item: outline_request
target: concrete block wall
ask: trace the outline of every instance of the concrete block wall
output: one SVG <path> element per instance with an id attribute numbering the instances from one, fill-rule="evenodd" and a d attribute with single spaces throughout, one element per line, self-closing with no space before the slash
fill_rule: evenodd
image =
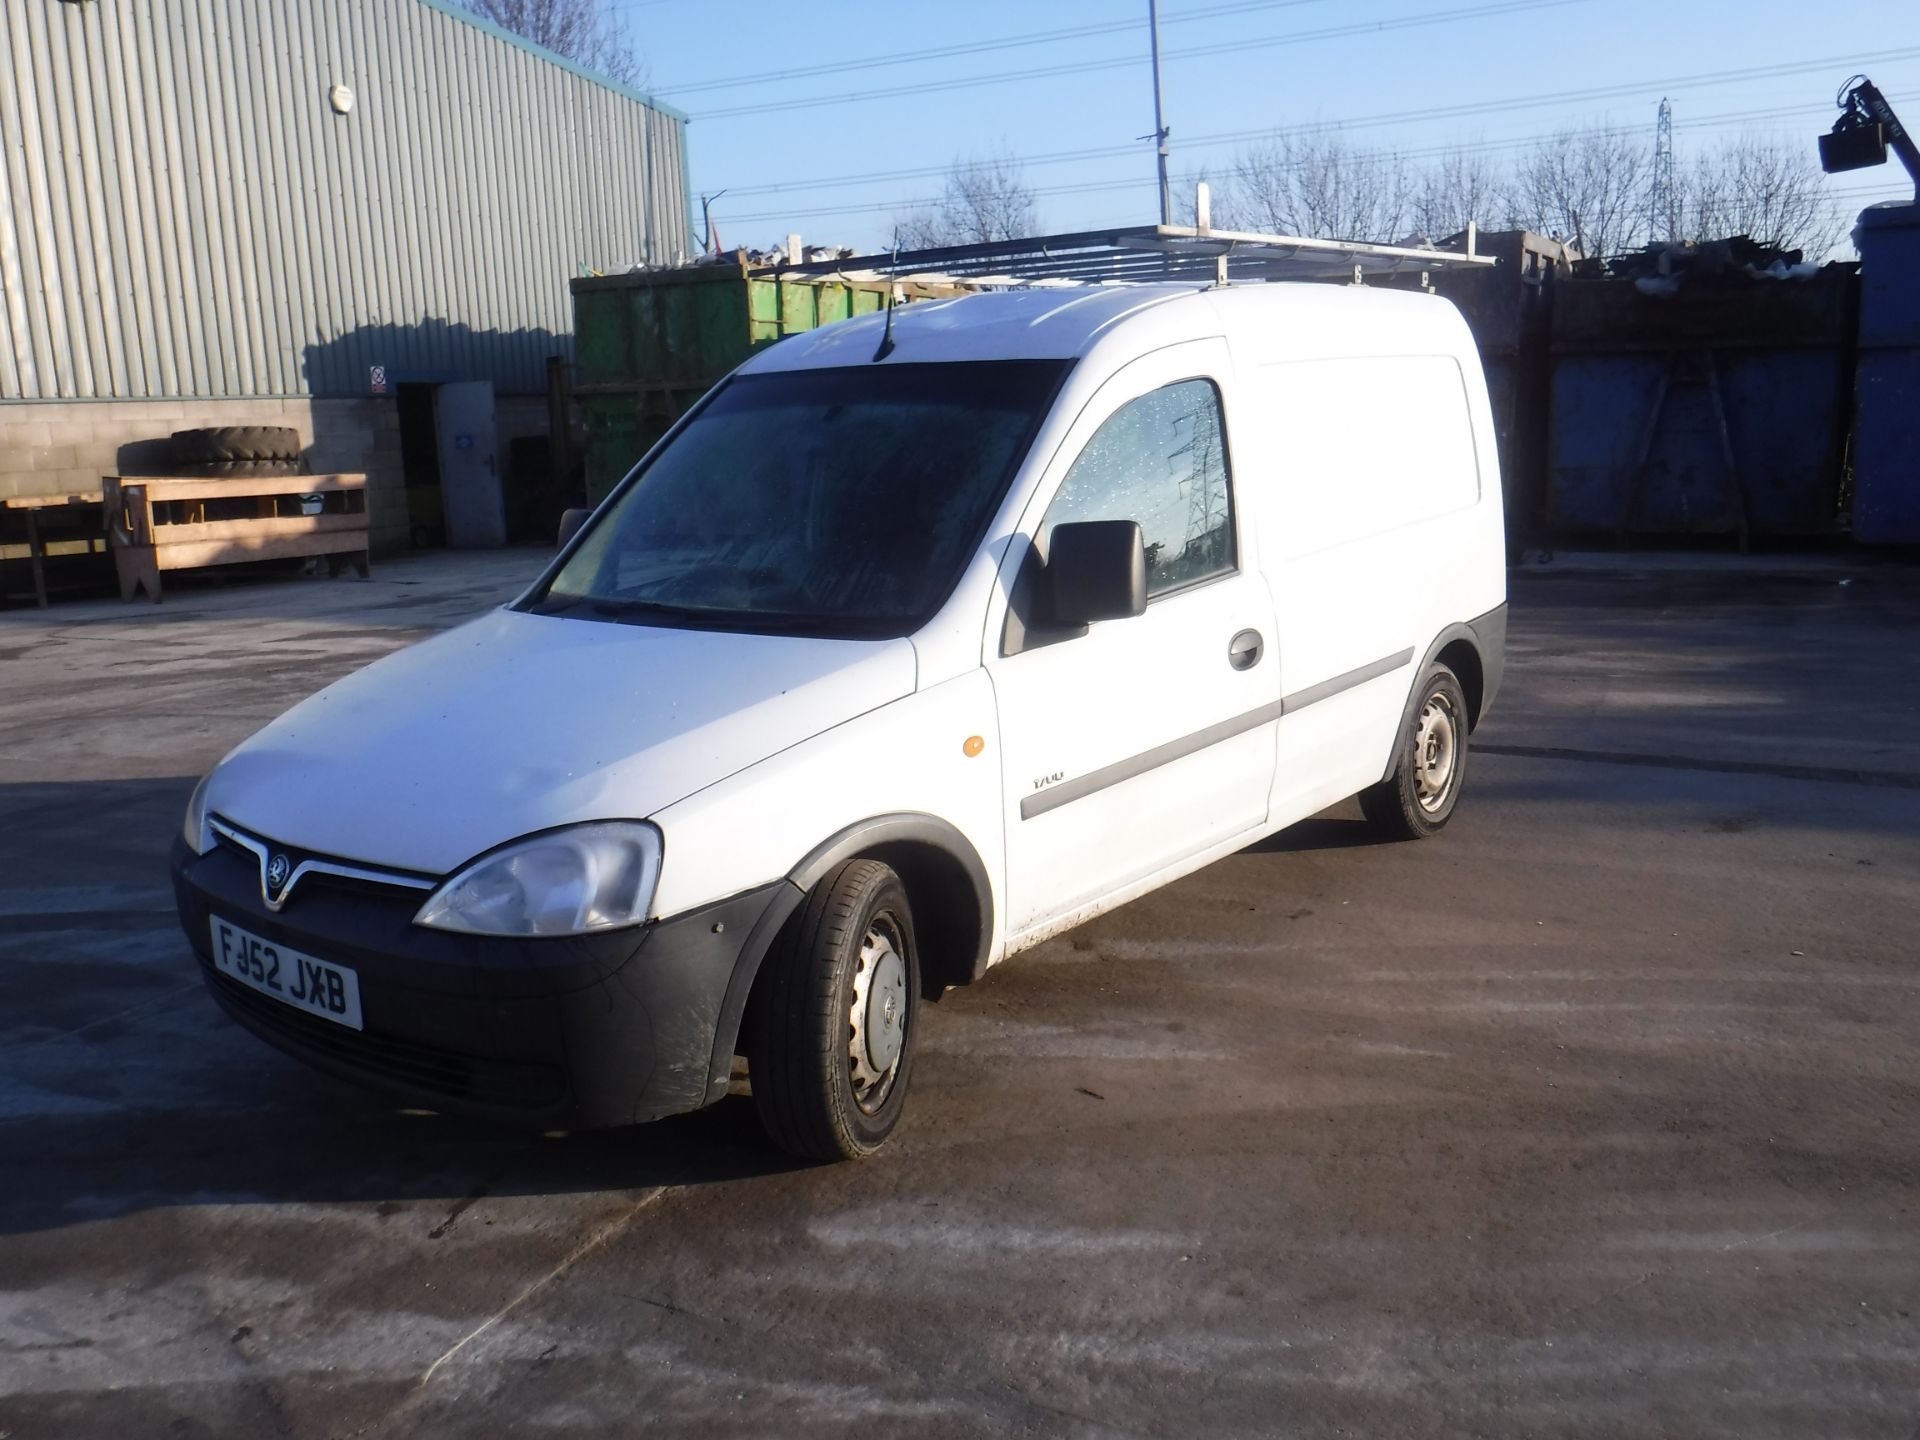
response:
<path id="1" fill-rule="evenodd" d="M 397 403 L 391 396 L 282 402 L 288 406 L 305 408 L 304 424 L 299 425 L 309 465 L 316 472 L 356 472 L 368 475 L 371 545 L 375 555 L 410 549 L 411 529 L 405 488 Z M 297 424 L 292 418 L 281 423 Z"/>
<path id="2" fill-rule="evenodd" d="M 350 472 L 368 475 L 372 546 L 376 553 L 391 553 L 411 547 L 397 402 L 391 397 L 305 399 L 67 401 L 0 404 L 0 498 L 98 492 L 103 475 L 164 473 L 164 442 L 172 432 L 183 429 L 258 425 L 291 427 L 298 432 L 309 468 L 315 473 Z M 497 458 L 504 476 L 513 438 L 549 433 L 549 412 L 545 396 L 500 396 L 496 404 Z"/>
<path id="3" fill-rule="evenodd" d="M 297 430 L 312 471 L 367 473 L 373 546 L 377 553 L 405 549 L 410 541 L 396 402 L 390 396 L 347 399 L 295 399 L 58 401 L 0 404 L 0 498 L 98 491 L 105 474 L 162 472 L 160 441 L 180 429 L 252 425 L 286 426 Z"/>

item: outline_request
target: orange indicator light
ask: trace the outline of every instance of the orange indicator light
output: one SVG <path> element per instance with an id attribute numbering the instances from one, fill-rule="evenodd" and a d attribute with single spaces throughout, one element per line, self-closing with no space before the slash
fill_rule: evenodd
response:
<path id="1" fill-rule="evenodd" d="M 985 747 L 984 738 L 978 735 L 974 735 L 967 738 L 963 745 L 963 752 L 968 757 L 976 757 L 982 753 Z"/>

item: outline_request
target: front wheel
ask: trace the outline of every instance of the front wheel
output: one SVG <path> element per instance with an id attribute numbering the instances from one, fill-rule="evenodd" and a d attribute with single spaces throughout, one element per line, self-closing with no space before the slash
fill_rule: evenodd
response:
<path id="1" fill-rule="evenodd" d="M 900 1119 L 912 1063 L 920 983 L 918 954 L 906 892 L 896 872 L 878 861 L 855 859 L 822 880 L 807 897 L 768 956 L 754 1010 L 749 1076 L 756 1108 L 769 1137 L 784 1150 L 804 1158 L 824 1160 L 861 1159 L 883 1145 Z"/>
<path id="2" fill-rule="evenodd" d="M 1393 839 L 1419 839 L 1435 834 L 1447 823 L 1456 805 L 1465 776 L 1468 748 L 1469 714 L 1457 675 L 1445 665 L 1435 665 L 1426 675 L 1401 743 L 1393 774 L 1358 795 L 1364 814 L 1378 832 Z"/>

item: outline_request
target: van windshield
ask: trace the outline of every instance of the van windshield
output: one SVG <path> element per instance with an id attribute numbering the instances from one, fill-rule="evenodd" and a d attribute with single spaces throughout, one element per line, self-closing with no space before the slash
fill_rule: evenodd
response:
<path id="1" fill-rule="evenodd" d="M 729 380 L 641 473 L 629 480 L 530 610 L 651 625 L 859 637 L 901 637 L 920 627 L 944 602 L 980 541 L 1070 364 L 1063 360 L 874 365 L 751 375 Z"/>

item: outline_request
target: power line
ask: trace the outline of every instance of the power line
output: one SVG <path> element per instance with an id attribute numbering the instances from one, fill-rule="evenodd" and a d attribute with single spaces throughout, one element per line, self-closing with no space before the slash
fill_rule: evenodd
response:
<path id="1" fill-rule="evenodd" d="M 1417 16 L 1407 16 L 1168 51 L 1162 56 L 1165 60 L 1194 58 L 1311 43 L 1316 41 L 1427 27 L 1458 20 L 1510 15 L 1551 8 L 1594 3 L 1590 0 L 1503 0 L 1493 3 Z M 1021 80 L 1090 73 L 1138 65 L 1138 57 L 1128 56 L 883 88 L 733 107 L 694 114 L 694 120 L 705 121 L 987 86 Z"/>
<path id="2" fill-rule="evenodd" d="M 884 202 L 783 210 L 728 216 L 728 224 L 737 225 L 875 213 L 903 213 L 940 203 L 938 195 Z M 1459 153 L 1492 154 L 1525 149 L 1539 140 L 1536 134 L 1490 142 L 1456 142 L 1395 152 L 1403 160 L 1433 159 Z M 1674 128 L 1688 130 L 1756 120 L 1789 118 L 1831 108 L 1825 101 L 1781 107 L 1722 113 L 1678 122 Z M 1100 193 L 1137 187 L 1141 183 L 1136 175 L 1111 180 L 1089 181 L 1035 188 L 1034 195 L 1052 197 Z M 1266 130 L 1249 132 L 1227 132 L 1219 140 L 1260 139 L 1289 132 Z M 1600 133 L 1611 135 L 1636 134 L 1643 128 L 1638 123 L 1601 128 Z M 1120 153 L 1133 154 L 1133 147 L 1120 147 Z M 1207 143 L 1199 138 L 1190 144 Z"/>
<path id="3" fill-rule="evenodd" d="M 1892 62 L 1920 56 L 1920 47 L 1727 71 L 1711 72 L 1603 87 L 1544 93 L 1380 115 L 1338 127 L 1345 131 L 1508 112 L 1543 106 L 1623 97 L 1688 86 L 1702 88 L 1754 79 L 1780 78 L 1820 70 L 1839 64 Z M 736 195 L 784 193 L 795 190 L 822 189 L 882 180 L 929 178 L 945 173 L 949 166 L 933 166 L 911 171 L 890 170 L 803 181 L 786 181 L 757 186 L 731 186 Z M 1188 138 L 1187 145 L 1203 147 L 1312 131 L 1329 127 L 1308 125 L 1223 132 Z M 1113 145 L 1014 158 L 1018 164 L 1046 164 L 1133 154 L 1133 145 Z M 923 200 L 900 207 L 874 206 L 789 212 L 809 215 L 859 213 L 931 203 Z M 779 217 L 772 215 L 733 218 L 733 223 Z"/>
<path id="4" fill-rule="evenodd" d="M 1138 33 L 1139 21 L 1130 19 L 1023 34 L 871 56 L 853 60 L 821 63 L 662 87 L 656 93 L 679 96 L 698 92 L 757 85 L 1013 49 L 1116 33 Z M 1328 0 L 1241 0 L 1237 3 L 1219 4 L 1162 17 L 1163 25 L 1212 19 L 1247 13 L 1328 3 Z"/>
<path id="5" fill-rule="evenodd" d="M 825 177 L 730 186 L 730 193 L 738 197 L 841 188 L 881 181 L 896 181 L 945 176 L 952 167 L 948 162 L 911 169 L 895 168 Z M 1268 126 L 1190 136 L 1183 142 L 1189 146 L 1206 147 L 1336 129 L 1343 131 L 1449 116 L 1439 111 L 1407 112 L 1374 120 L 1358 121 L 1335 126 L 1308 124 L 1293 126 Z M 1009 163 L 1027 168 L 1137 154 L 1137 144 L 1124 143 L 1009 157 Z M 1520 108 L 1533 103 L 1558 103 L 1562 96 L 1540 96 L 1512 102 L 1490 102 Z M 1727 121 L 1789 113 L 1778 108 L 1718 118 Z M 1806 102 L 1806 110 L 1831 110 L 1830 103 L 1824 100 Z M 1683 122 L 1683 128 L 1692 128 L 1701 122 Z"/>
<path id="6" fill-rule="evenodd" d="M 921 196 L 915 200 L 893 200 L 870 205 L 828 205 L 814 209 L 783 209 L 750 215 L 729 215 L 729 225 L 748 225 L 790 217 L 809 220 L 822 215 L 869 215 L 878 211 L 907 211 L 939 203 L 939 196 Z M 1523 150 L 1539 136 L 1521 136 L 1507 140 L 1487 140 L 1483 142 L 1459 142 L 1396 152 L 1397 159 L 1429 159 L 1456 154 L 1499 154 L 1505 150 Z M 1070 184 L 1049 184 L 1035 189 L 1034 196 L 1076 196 L 1130 188 L 1139 184 L 1139 176 L 1110 180 L 1076 180 Z M 1721 123 L 1800 112 L 1796 109 L 1766 109 L 1721 117 L 1707 117 L 1688 123 L 1688 127 L 1708 124 L 1720 118 Z M 1638 124 L 1603 128 L 1603 134 L 1625 134 L 1639 130 Z M 1250 131 L 1237 138 L 1264 138 L 1279 131 Z"/>

